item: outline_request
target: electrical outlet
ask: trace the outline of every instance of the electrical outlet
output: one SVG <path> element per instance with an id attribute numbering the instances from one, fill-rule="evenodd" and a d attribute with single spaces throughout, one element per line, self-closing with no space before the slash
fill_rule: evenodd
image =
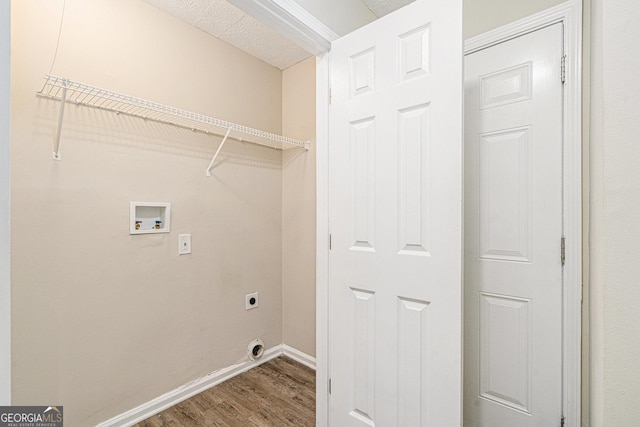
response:
<path id="1" fill-rule="evenodd" d="M 258 292 L 254 292 L 256 293 L 247 294 L 245 298 L 246 308 L 246 310 L 257 308 L 259 305 Z"/>
<path id="2" fill-rule="evenodd" d="M 190 254 L 191 252 L 191 235 L 189 234 L 180 234 L 179 237 L 179 249 L 178 253 L 179 255 Z"/>

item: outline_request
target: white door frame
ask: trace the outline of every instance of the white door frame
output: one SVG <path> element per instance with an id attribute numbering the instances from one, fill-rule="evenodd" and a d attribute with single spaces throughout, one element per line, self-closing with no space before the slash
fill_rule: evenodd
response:
<path id="1" fill-rule="evenodd" d="M 10 2 L 0 2 L 0 93 L 4 95 L 0 99 L 0 405 L 10 405 L 11 401 L 11 312 L 10 261 L 10 45 L 11 23 Z"/>
<path id="2" fill-rule="evenodd" d="M 563 412 L 568 427 L 579 427 L 581 411 L 581 310 L 582 288 L 582 155 L 581 140 L 582 32 L 582 6 L 579 0 L 571 0 L 560 5 L 465 41 L 465 55 L 555 23 L 562 23 L 564 27 L 564 46 L 566 58 L 566 82 L 564 86 L 564 102 L 563 203 L 564 207 L 563 234 L 566 239 L 566 261 L 563 272 L 564 288 L 563 315 Z M 316 145 L 317 160 L 316 195 L 317 210 L 316 307 L 317 312 L 316 351 L 316 426 L 326 426 L 328 422 L 329 332 L 329 216 L 329 157 L 328 153 L 329 95 L 329 59 L 326 53 L 317 58 L 316 79 L 317 96 L 316 103 L 317 128 Z"/>

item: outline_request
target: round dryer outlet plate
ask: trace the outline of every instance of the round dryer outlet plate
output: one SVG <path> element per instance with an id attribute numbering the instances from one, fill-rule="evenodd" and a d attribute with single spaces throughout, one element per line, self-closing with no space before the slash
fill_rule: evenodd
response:
<path id="1" fill-rule="evenodd" d="M 248 357 L 252 360 L 258 360 L 263 356 L 264 352 L 264 345 L 263 341 L 259 339 L 255 339 L 249 343 L 247 350 Z"/>

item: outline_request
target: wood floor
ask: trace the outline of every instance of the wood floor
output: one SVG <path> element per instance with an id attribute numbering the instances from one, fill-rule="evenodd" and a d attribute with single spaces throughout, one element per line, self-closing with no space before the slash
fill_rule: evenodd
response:
<path id="1" fill-rule="evenodd" d="M 149 427 L 178 426 L 182 427 L 201 426 L 249 427 L 254 426 L 315 426 L 315 372 L 311 369 L 283 356 L 265 363 L 178 404 L 150 418 L 135 425 L 134 427 Z"/>

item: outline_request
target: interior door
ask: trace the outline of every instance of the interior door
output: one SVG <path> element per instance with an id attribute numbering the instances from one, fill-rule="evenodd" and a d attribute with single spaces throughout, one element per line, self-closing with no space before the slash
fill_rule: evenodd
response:
<path id="1" fill-rule="evenodd" d="M 561 247 L 562 225 L 562 96 L 561 67 L 563 31 L 560 23 L 468 55 L 465 59 L 465 221 L 464 245 L 465 249 L 465 330 L 464 425 L 469 427 L 558 426 L 562 415 L 562 276 Z"/>
<path id="2" fill-rule="evenodd" d="M 334 42 L 331 49 L 330 160 L 330 223 L 331 231 L 330 270 L 330 424 L 334 426 L 455 426 L 461 424 L 462 266 L 461 225 L 462 137 L 462 2 L 458 0 L 419 0 Z"/>

